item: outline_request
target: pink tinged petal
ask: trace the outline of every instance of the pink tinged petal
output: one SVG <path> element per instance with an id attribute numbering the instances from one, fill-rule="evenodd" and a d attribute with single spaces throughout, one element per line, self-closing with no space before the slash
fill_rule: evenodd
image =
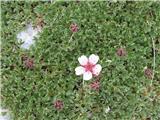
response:
<path id="1" fill-rule="evenodd" d="M 94 66 L 92 70 L 93 74 L 97 76 L 98 76 L 102 69 L 101 65 L 99 64 L 98 64 Z"/>
<path id="2" fill-rule="evenodd" d="M 89 63 L 93 64 L 94 65 L 98 62 L 99 58 L 100 57 L 94 54 L 93 54 L 89 56 Z"/>
<path id="3" fill-rule="evenodd" d="M 83 80 L 90 80 L 92 77 L 92 73 L 89 71 L 85 72 L 84 72 L 83 76 Z"/>
<path id="4" fill-rule="evenodd" d="M 82 56 L 78 58 L 79 63 L 83 66 L 86 65 L 87 65 L 88 61 L 88 58 L 86 56 L 82 55 Z"/>
<path id="5" fill-rule="evenodd" d="M 81 75 L 85 72 L 85 68 L 81 66 L 77 67 L 76 66 L 75 71 L 76 75 Z"/>

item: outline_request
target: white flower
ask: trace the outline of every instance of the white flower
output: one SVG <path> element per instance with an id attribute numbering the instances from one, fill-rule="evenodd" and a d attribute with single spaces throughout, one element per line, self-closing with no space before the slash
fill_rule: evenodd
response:
<path id="1" fill-rule="evenodd" d="M 108 113 L 110 111 L 110 107 L 108 107 L 105 109 L 105 113 Z"/>
<path id="2" fill-rule="evenodd" d="M 22 43 L 21 48 L 25 49 L 29 49 L 31 45 L 33 45 L 35 43 L 34 38 L 37 37 L 38 33 L 42 30 L 38 27 L 34 29 L 30 23 L 29 26 L 28 24 L 26 30 L 20 32 L 20 34 L 19 32 L 17 36 L 18 42 L 23 42 L 23 45 Z"/>
<path id="3" fill-rule="evenodd" d="M 101 70 L 102 70 L 102 68 L 100 64 L 97 64 L 98 60 L 99 60 L 99 56 L 93 54 L 88 57 L 90 58 L 85 57 L 87 56 L 82 55 L 82 56 L 78 58 L 78 60 L 81 66 L 75 68 L 75 71 L 76 75 L 83 75 L 83 80 L 88 80 L 92 79 L 93 76 L 97 76 L 99 75 Z"/>

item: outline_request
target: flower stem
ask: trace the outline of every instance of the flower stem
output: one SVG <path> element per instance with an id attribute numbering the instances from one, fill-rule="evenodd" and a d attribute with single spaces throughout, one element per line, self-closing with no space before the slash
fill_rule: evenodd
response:
<path id="1" fill-rule="evenodd" d="M 155 43 L 153 39 L 152 38 L 153 51 L 153 73 L 151 82 L 151 86 L 152 86 L 155 72 L 155 68 L 156 64 L 155 66 L 156 63 L 155 62 L 156 58 L 155 60 L 156 55 L 155 50 Z"/>
<path id="2" fill-rule="evenodd" d="M 74 34 L 73 32 L 69 40 L 69 44 L 71 42 L 74 35 Z"/>
<path id="3" fill-rule="evenodd" d="M 84 79 L 83 81 L 83 89 L 84 87 Z"/>

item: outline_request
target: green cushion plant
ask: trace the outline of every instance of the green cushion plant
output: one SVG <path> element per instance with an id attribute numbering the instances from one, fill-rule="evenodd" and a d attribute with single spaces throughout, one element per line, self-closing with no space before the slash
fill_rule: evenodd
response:
<path id="1" fill-rule="evenodd" d="M 99 2 L 70 1 L 64 2 L 54 2 L 48 1 L 44 2 L 36 1 L 31 2 L 19 1 L 1 1 L 1 48 L 1 55 L 2 91 L 1 99 L 3 107 L 8 108 L 13 116 L 14 120 L 85 120 L 89 119 L 98 120 L 145 120 L 151 119 L 156 120 L 160 119 L 160 2 L 134 2 L 130 1 L 116 2 L 103 1 Z M 88 56 L 92 54 L 96 54 L 100 57 L 99 62 L 103 68 L 99 76 L 83 83 L 83 78 L 75 75 L 75 68 L 79 65 L 78 58 L 82 55 Z M 23 30 L 28 23 L 32 23 L 34 26 L 42 24 L 42 32 L 39 33 L 39 38 L 35 38 L 36 40 L 35 46 L 33 46 L 28 50 L 21 49 L 16 37 L 19 32 Z M 28 61 L 24 60 L 25 55 Z M 155 66 L 153 63 L 155 57 Z M 111 109 L 106 112 L 108 108 Z"/>

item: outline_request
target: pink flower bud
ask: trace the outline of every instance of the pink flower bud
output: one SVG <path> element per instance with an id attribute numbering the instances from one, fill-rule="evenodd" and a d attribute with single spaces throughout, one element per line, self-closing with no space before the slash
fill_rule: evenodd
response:
<path id="1" fill-rule="evenodd" d="M 64 105 L 62 101 L 60 100 L 56 100 L 54 103 L 54 107 L 58 110 L 62 109 Z"/>
<path id="2" fill-rule="evenodd" d="M 125 49 L 123 48 L 118 48 L 116 54 L 121 57 L 126 56 L 126 54 L 127 54 Z"/>
<path id="3" fill-rule="evenodd" d="M 152 79 L 153 75 L 153 71 L 149 68 L 146 68 L 144 71 L 145 76 L 150 79 Z"/>
<path id="4" fill-rule="evenodd" d="M 33 69 L 34 67 L 34 60 L 30 58 L 26 58 L 28 59 L 24 60 L 24 66 L 29 69 Z"/>
<path id="5" fill-rule="evenodd" d="M 70 26 L 71 31 L 74 32 L 78 32 L 78 28 L 79 29 L 77 25 L 78 24 L 72 23 Z"/>
<path id="6" fill-rule="evenodd" d="M 98 91 L 100 87 L 100 82 L 99 81 L 95 81 L 90 84 L 91 89 L 96 90 Z"/>

